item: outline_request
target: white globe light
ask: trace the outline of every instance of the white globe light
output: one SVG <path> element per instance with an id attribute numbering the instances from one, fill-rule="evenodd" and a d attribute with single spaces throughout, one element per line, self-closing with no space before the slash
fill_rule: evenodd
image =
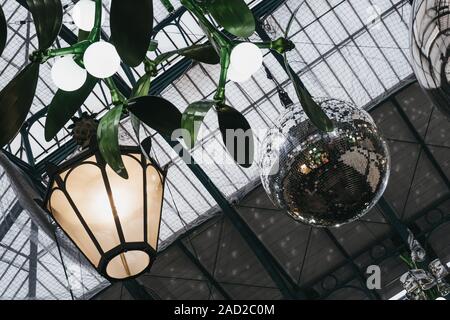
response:
<path id="1" fill-rule="evenodd" d="M 250 79 L 252 74 L 247 74 L 237 71 L 231 64 L 228 70 L 228 79 L 234 82 L 241 83 L 248 81 Z"/>
<path id="2" fill-rule="evenodd" d="M 86 69 L 89 73 L 95 77 L 100 78 L 107 78 L 112 76 L 119 70 L 121 61 L 116 49 L 113 45 L 107 42 L 100 41 L 93 44 L 88 47 L 84 54 L 84 64 Z"/>
<path id="3" fill-rule="evenodd" d="M 235 70 L 242 74 L 248 75 L 249 74 L 251 75 L 258 71 L 263 65 L 263 55 L 261 50 L 253 43 L 246 42 L 238 45 L 232 50 L 230 60 L 231 67 Z"/>
<path id="4" fill-rule="evenodd" d="M 87 31 L 91 31 L 94 26 L 95 20 L 95 2 L 91 0 L 81 0 L 76 3 L 72 10 L 71 15 L 74 22 L 77 27 L 82 30 Z M 104 21 L 105 17 L 103 9 L 102 12 L 102 24 Z"/>
<path id="5" fill-rule="evenodd" d="M 87 78 L 87 74 L 86 70 L 80 67 L 73 59 L 73 55 L 69 55 L 57 59 L 52 67 L 51 72 L 52 79 L 55 85 L 60 89 L 66 91 L 73 91 L 77 90 L 82 87 L 85 82 Z"/>

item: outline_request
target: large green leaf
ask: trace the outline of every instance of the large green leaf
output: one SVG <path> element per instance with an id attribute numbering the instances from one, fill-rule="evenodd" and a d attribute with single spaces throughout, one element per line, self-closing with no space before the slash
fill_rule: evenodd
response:
<path id="1" fill-rule="evenodd" d="M 290 78 L 293 83 L 295 90 L 300 101 L 302 107 L 304 111 L 312 123 L 319 129 L 326 132 L 331 132 L 334 128 L 333 122 L 331 120 L 318 104 L 314 100 L 308 91 L 304 86 L 301 81 L 298 75 L 293 71 L 289 65 L 286 59 L 285 61 L 288 72 Z"/>
<path id="2" fill-rule="evenodd" d="M 216 21 L 228 32 L 238 37 L 250 37 L 255 31 L 255 19 L 253 14 L 244 0 L 206 0 L 206 8 Z"/>
<path id="3" fill-rule="evenodd" d="M 119 126 L 123 109 L 123 105 L 118 105 L 109 111 L 100 121 L 97 134 L 99 149 L 103 157 L 110 167 L 120 176 L 125 179 L 128 179 L 128 174 L 122 159 L 120 151 L 118 134 L 119 132 Z"/>
<path id="4" fill-rule="evenodd" d="M 144 155 L 150 158 L 151 157 L 150 155 L 152 147 L 152 136 L 149 136 L 143 140 L 140 144 L 141 149 Z"/>
<path id="5" fill-rule="evenodd" d="M 4 13 L 2 8 L 0 4 L 0 55 L 2 54 L 4 49 L 6 45 L 7 37 L 7 25 Z"/>
<path id="6" fill-rule="evenodd" d="M 219 125 L 224 143 L 229 152 L 237 163 L 241 166 L 247 168 L 252 166 L 254 155 L 254 142 L 253 133 L 249 124 L 245 117 L 235 109 L 229 106 L 223 104 L 218 106 L 217 110 Z M 233 140 L 229 139 L 232 137 L 234 138 Z"/>
<path id="7" fill-rule="evenodd" d="M 93 90 L 97 83 L 98 79 L 89 75 L 88 75 L 87 79 L 83 86 L 78 90 L 71 92 L 60 90 L 57 91 L 48 108 L 48 112 L 45 125 L 45 139 L 48 141 L 52 140 L 57 134 L 81 107 Z"/>
<path id="8" fill-rule="evenodd" d="M 39 71 L 39 64 L 33 62 L 23 69 L 0 93 L 0 148 L 3 147 L 13 139 L 20 130 L 27 116 L 32 104 L 36 89 Z"/>
<path id="9" fill-rule="evenodd" d="M 146 96 L 132 99 L 128 102 L 128 110 L 143 122 L 150 127 L 165 137 L 169 139 L 174 131 L 180 128 L 182 114 L 172 103 L 160 97 L 154 96 Z"/>
<path id="10" fill-rule="evenodd" d="M 148 51 L 153 52 L 157 50 L 158 46 L 158 41 L 154 39 L 153 38 L 150 42 L 150 44 L 148 50 Z"/>
<path id="11" fill-rule="evenodd" d="M 39 43 L 39 49 L 44 50 L 50 47 L 56 39 L 61 29 L 63 13 L 62 5 L 60 0 L 26 0 L 29 10 L 32 14 Z"/>
<path id="12" fill-rule="evenodd" d="M 201 101 L 195 102 L 189 105 L 182 115 L 181 127 L 189 132 L 189 137 L 184 137 L 186 144 L 189 149 L 194 147 L 197 139 L 199 129 L 205 117 L 211 108 L 215 106 L 215 101 L 207 100 L 203 100 Z"/>
<path id="13" fill-rule="evenodd" d="M 210 64 L 214 65 L 220 63 L 220 58 L 212 44 L 208 42 L 204 44 L 198 45 L 194 45 L 190 47 L 183 49 L 179 49 L 178 54 L 186 57 L 203 63 Z"/>
<path id="14" fill-rule="evenodd" d="M 137 82 L 133 88 L 131 96 L 131 98 L 135 98 L 145 96 L 147 96 L 149 92 L 151 85 L 152 78 L 150 75 L 146 74 L 140 78 Z M 141 123 L 139 119 L 133 114 L 130 114 L 130 118 L 134 133 L 135 133 L 136 137 L 140 144 L 140 133 Z M 151 137 L 148 138 L 151 139 Z"/>
<path id="15" fill-rule="evenodd" d="M 124 63 L 132 67 L 136 67 L 144 60 L 150 45 L 153 27 L 153 5 L 152 0 L 135 0 L 130 3 L 130 1 L 118 0 L 112 0 L 110 15 L 111 39 Z"/>
<path id="16" fill-rule="evenodd" d="M 133 88 L 132 91 L 131 98 L 135 98 L 148 95 L 151 85 L 152 78 L 149 74 L 144 74 L 137 82 Z"/>
<path id="17" fill-rule="evenodd" d="M 301 81 L 298 75 L 291 67 L 288 61 L 287 52 L 284 55 L 284 61 L 287 72 L 291 81 L 292 81 L 297 95 L 304 111 L 312 123 L 320 130 L 328 132 L 332 131 L 334 128 L 333 122 L 321 108 L 314 100 L 306 88 Z M 304 3 L 303 1 L 294 11 L 288 23 L 285 33 L 285 38 L 289 40 L 289 33 L 298 12 Z"/>

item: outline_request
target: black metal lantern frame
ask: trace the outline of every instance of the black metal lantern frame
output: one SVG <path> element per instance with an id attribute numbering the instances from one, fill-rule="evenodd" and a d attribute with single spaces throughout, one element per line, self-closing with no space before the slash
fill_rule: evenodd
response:
<path id="1" fill-rule="evenodd" d="M 96 270 L 107 279 L 112 282 L 120 280 L 135 278 L 149 270 L 157 256 L 158 243 L 164 194 L 164 187 L 167 174 L 167 170 L 159 167 L 153 159 L 145 157 L 138 147 L 121 147 L 120 151 L 123 159 L 129 157 L 139 164 L 138 168 L 142 169 L 142 181 L 125 180 L 117 176 L 110 176 L 115 173 L 107 166 L 97 146 L 92 146 L 86 150 L 60 165 L 48 164 L 47 169 L 50 180 L 47 194 L 45 200 L 45 207 L 57 224 L 74 243 Z M 91 212 L 87 213 L 80 210 L 78 201 L 72 197 L 71 192 L 68 188 L 68 180 L 76 169 L 87 165 L 94 166 L 101 172 L 100 176 L 107 195 L 110 212 L 113 216 L 115 231 L 109 230 L 112 234 L 117 231 L 119 243 L 105 250 L 105 242 L 100 242 L 99 235 L 103 232 L 97 225 L 97 230 L 93 230 L 92 224 L 85 214 L 91 215 L 91 219 L 98 213 Z M 117 178 L 124 183 L 135 184 L 142 183 L 142 228 L 137 228 L 141 231 L 132 233 L 132 237 L 139 238 L 139 232 L 142 232 L 142 240 L 129 240 L 131 232 L 125 233 L 122 218 L 117 206 L 117 200 L 114 194 L 114 184 L 110 181 Z M 159 187 L 158 192 L 158 203 L 149 203 L 149 189 L 148 173 L 151 167 L 156 172 L 159 181 L 156 181 L 154 173 L 152 178 Z M 52 202 L 56 193 L 66 198 L 68 206 L 66 212 L 59 212 L 54 208 Z M 125 276 L 113 276 L 108 269 L 111 264 L 124 266 Z M 133 255 L 133 261 L 141 266 L 138 270 L 132 268 L 127 260 L 127 255 Z M 85 232 L 84 243 L 79 239 L 83 237 L 74 235 L 77 231 L 80 235 Z M 155 209 L 151 217 L 149 217 L 149 206 Z M 73 209 L 72 220 L 66 218 Z M 95 253 L 94 248 L 98 251 L 98 257 Z M 145 255 L 148 255 L 148 264 L 147 263 Z M 132 228 L 136 229 L 136 223 Z M 140 257 L 145 260 L 139 261 Z M 143 269 L 143 264 L 147 264 Z M 90 240 L 92 244 L 87 243 Z"/>

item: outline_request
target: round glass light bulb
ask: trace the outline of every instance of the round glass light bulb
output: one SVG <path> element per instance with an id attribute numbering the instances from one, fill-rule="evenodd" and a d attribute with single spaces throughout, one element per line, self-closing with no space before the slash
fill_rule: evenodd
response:
<path id="1" fill-rule="evenodd" d="M 57 59 L 53 65 L 51 71 L 51 76 L 54 83 L 59 89 L 66 91 L 73 91 L 77 90 L 82 87 L 85 82 L 87 78 L 87 71 L 78 65 L 73 59 L 73 55 L 69 55 Z"/>
<path id="2" fill-rule="evenodd" d="M 258 71 L 262 67 L 263 63 L 263 56 L 262 52 L 254 43 L 245 42 L 238 45 L 232 50 L 230 59 L 230 63 L 233 69 L 244 75 L 251 75 Z"/>
<path id="3" fill-rule="evenodd" d="M 231 64 L 228 70 L 228 79 L 234 82 L 241 83 L 248 81 L 250 79 L 252 74 L 247 74 L 237 71 Z"/>
<path id="4" fill-rule="evenodd" d="M 115 74 L 119 70 L 121 61 L 116 49 L 113 45 L 107 42 L 100 41 L 92 44 L 87 49 L 84 54 L 84 64 L 86 69 L 89 73 L 95 77 L 100 78 L 107 78 Z"/>
<path id="5" fill-rule="evenodd" d="M 94 26 L 95 20 L 95 2 L 91 0 L 81 0 L 75 4 L 72 10 L 71 15 L 74 22 L 77 27 L 82 30 L 87 31 L 91 31 Z M 102 11 L 102 16 L 101 20 L 103 24 L 105 17 L 103 9 Z"/>

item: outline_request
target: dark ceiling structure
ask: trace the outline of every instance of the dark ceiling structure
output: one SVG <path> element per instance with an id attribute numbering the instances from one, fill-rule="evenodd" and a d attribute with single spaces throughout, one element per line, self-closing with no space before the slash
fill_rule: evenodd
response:
<path id="1" fill-rule="evenodd" d="M 214 159 L 222 151 L 213 120 L 207 120 L 194 155 L 206 153 L 206 160 L 199 165 L 220 192 L 225 195 L 237 215 L 220 210 L 211 190 L 199 180 L 160 137 L 154 136 L 154 157 L 163 165 L 170 165 L 165 198 L 158 257 L 150 272 L 132 280 L 111 284 L 95 272 L 67 238 L 59 231 L 52 235 L 44 230 L 28 207 L 21 202 L 5 169 L 0 164 L 0 299 L 383 299 L 390 299 L 402 291 L 398 278 L 408 269 L 399 257 L 407 248 L 407 229 L 412 230 L 431 256 L 450 262 L 450 183 L 449 127 L 444 117 L 432 106 L 413 78 L 408 53 L 408 28 L 410 0 L 350 0 L 306 1 L 294 28 L 297 58 L 291 65 L 315 96 L 330 96 L 352 102 L 370 111 L 389 144 L 392 158 L 391 178 L 384 197 L 372 211 L 361 220 L 337 229 L 316 229 L 295 222 L 282 212 L 273 207 L 260 186 L 258 168 L 242 169 L 233 164 L 221 166 Z M 10 161 L 23 170 L 32 181 L 46 180 L 45 162 L 62 162 L 76 150 L 67 129 L 49 144 L 43 138 L 43 117 L 54 93 L 48 66 L 42 73 L 32 111 L 22 132 L 5 150 Z M 276 56 L 266 53 L 265 68 L 244 85 L 230 84 L 228 101 L 259 128 L 269 128 L 282 108 L 276 89 L 282 87 L 294 98 L 293 89 Z M 182 110 L 195 99 L 212 97 L 218 68 L 204 66 L 179 58 L 166 63 L 152 86 L 151 93 L 162 95 Z M 3 0 L 1 4 L 7 17 L 10 36 L 7 49 L 0 62 L 1 83 L 6 83 L 22 68 L 37 40 L 24 0 Z M 164 51 L 203 41 L 204 37 L 190 15 L 181 7 L 171 15 L 155 0 L 155 36 Z M 253 0 L 248 2 L 258 20 L 256 39 L 274 38 L 281 35 L 291 14 L 299 4 L 296 0 Z M 103 115 L 112 105 L 100 84 L 83 107 L 86 112 Z M 127 93 L 144 70 L 124 67 L 115 78 L 122 92 Z M 382 272 L 382 289 L 368 291 L 366 268 L 371 265 L 380 265 Z M 59 38 L 61 46 L 76 42 L 75 29 L 68 16 Z M 123 119 L 121 138 L 123 143 L 134 144 L 129 119 Z M 63 1 L 67 13 L 76 1 Z M 45 184 L 34 183 L 40 193 L 45 190 Z M 145 135 L 155 135 L 149 128 Z M 102 36 L 108 37 L 108 27 Z M 269 72 L 275 80 L 267 79 Z M 108 11 L 108 0 L 103 4 Z"/>
<path id="2" fill-rule="evenodd" d="M 279 264 L 280 272 L 300 299 L 390 299 L 403 291 L 399 278 L 409 267 L 401 260 L 400 255 L 409 249 L 403 235 L 407 227 L 411 229 L 423 245 L 432 259 L 437 257 L 446 262 L 450 260 L 448 235 L 450 230 L 449 145 L 447 139 L 450 128 L 443 130 L 446 121 L 432 105 L 417 84 L 413 83 L 372 108 L 371 113 L 388 142 L 391 152 L 393 166 L 389 185 L 383 199 L 370 213 L 360 220 L 345 226 L 330 229 L 314 228 L 297 223 L 273 206 L 260 185 L 234 205 L 246 222 Z M 192 230 L 161 252 L 151 271 L 136 279 L 153 299 L 286 299 L 281 289 L 271 278 L 259 262 L 253 251 L 245 242 L 241 233 L 233 225 L 225 214 L 220 213 L 209 221 Z M 123 284 L 116 284 L 94 297 L 98 299 L 134 299 Z M 366 284 L 369 275 L 365 272 L 370 265 L 379 265 L 382 273 L 381 290 L 368 290 Z"/>

